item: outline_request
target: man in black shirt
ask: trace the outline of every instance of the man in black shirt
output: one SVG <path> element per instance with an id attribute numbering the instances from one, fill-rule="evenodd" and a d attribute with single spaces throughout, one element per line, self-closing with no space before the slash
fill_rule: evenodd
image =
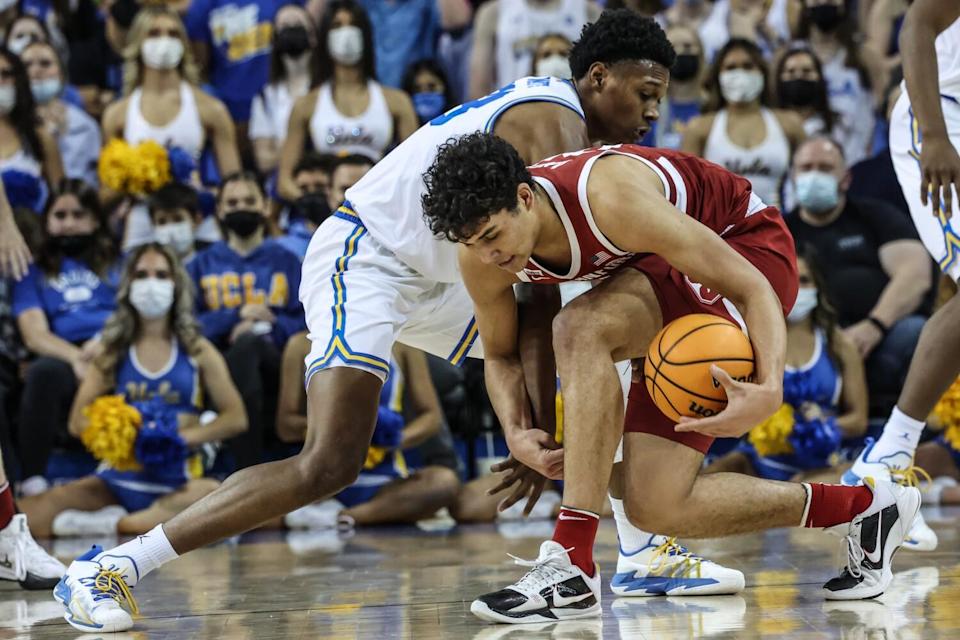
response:
<path id="1" fill-rule="evenodd" d="M 889 411 L 898 394 L 921 329 L 931 307 L 933 294 L 933 266 L 909 219 L 895 208 L 882 201 L 847 196 L 850 179 L 840 147 L 828 138 L 817 137 L 806 141 L 795 153 L 793 171 L 799 205 L 786 219 L 798 246 L 812 246 L 825 273 L 828 296 L 837 310 L 841 326 L 866 360 L 873 416 Z"/>

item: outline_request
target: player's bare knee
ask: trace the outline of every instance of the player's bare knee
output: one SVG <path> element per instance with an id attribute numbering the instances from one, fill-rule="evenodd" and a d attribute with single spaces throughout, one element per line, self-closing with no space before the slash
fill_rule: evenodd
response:
<path id="1" fill-rule="evenodd" d="M 676 506 L 670 504 L 669 500 L 658 498 L 645 492 L 640 496 L 624 498 L 624 505 L 628 519 L 635 526 L 645 531 L 653 531 L 667 535 L 678 535 L 674 529 L 677 525 Z"/>
<path id="2" fill-rule="evenodd" d="M 364 459 L 349 455 L 346 451 L 327 448 L 314 447 L 309 450 L 305 448 L 300 454 L 290 460 L 295 460 L 300 472 L 298 476 L 299 482 L 298 491 L 304 499 L 304 503 L 330 496 L 350 486 L 359 476 Z"/>
<path id="3" fill-rule="evenodd" d="M 552 324 L 554 350 L 558 359 L 575 354 L 582 354 L 595 349 L 602 349 L 604 344 L 603 335 L 592 311 L 584 305 L 579 305 L 575 299 L 558 313 Z"/>

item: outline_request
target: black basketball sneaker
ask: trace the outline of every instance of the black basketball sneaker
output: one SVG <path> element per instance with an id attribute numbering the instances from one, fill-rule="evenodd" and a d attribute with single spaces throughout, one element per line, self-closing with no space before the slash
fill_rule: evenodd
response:
<path id="1" fill-rule="evenodd" d="M 485 621 L 514 624 L 553 622 L 599 615 L 601 611 L 600 578 L 598 568 L 594 567 L 594 576 L 590 577 L 570 561 L 567 551 L 557 542 L 550 540 L 542 543 L 537 560 L 529 561 L 514 558 L 518 565 L 532 567 L 530 571 L 517 582 L 504 589 L 482 596 L 472 603 L 471 612 Z"/>
<path id="2" fill-rule="evenodd" d="M 892 557 L 907 537 L 921 504 L 921 494 L 917 488 L 902 486 L 889 482 L 879 482 L 867 476 L 863 483 L 873 491 L 873 501 L 868 509 L 854 518 L 851 522 L 829 527 L 826 531 L 843 537 L 846 544 L 848 560 L 840 575 L 824 584 L 825 597 L 830 600 L 851 600 L 873 598 L 883 593 L 893 580 L 891 565 Z"/>

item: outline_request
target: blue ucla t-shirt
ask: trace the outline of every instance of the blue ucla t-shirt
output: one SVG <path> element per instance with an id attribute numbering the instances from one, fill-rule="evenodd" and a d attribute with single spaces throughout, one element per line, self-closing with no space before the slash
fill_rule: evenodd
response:
<path id="1" fill-rule="evenodd" d="M 193 0 L 185 17 L 185 24 L 191 40 L 206 42 L 210 47 L 210 80 L 219 98 L 229 101 L 250 101 L 262 89 L 268 78 L 274 18 L 279 8 L 289 2 L 285 0 Z"/>
<path id="2" fill-rule="evenodd" d="M 36 265 L 32 265 L 27 275 L 13 287 L 13 312 L 16 317 L 31 309 L 38 308 L 43 311 L 52 332 L 60 338 L 73 343 L 79 343 L 88 340 L 101 330 L 106 320 L 116 308 L 116 296 L 119 273 L 113 268 L 104 280 L 82 262 L 64 256 L 58 275 L 48 276 Z"/>

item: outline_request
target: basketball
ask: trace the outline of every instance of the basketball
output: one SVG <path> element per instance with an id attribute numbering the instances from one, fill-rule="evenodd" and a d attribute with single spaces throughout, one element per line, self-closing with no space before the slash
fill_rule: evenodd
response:
<path id="1" fill-rule="evenodd" d="M 748 338 L 738 325 L 724 318 L 708 314 L 691 314 L 677 319 L 665 326 L 655 337 L 649 348 L 644 365 L 644 377 L 647 389 L 656 406 L 671 420 L 678 421 L 681 416 L 708 417 L 719 413 L 727 404 L 725 389 L 711 376 L 710 366 L 716 364 L 737 380 L 753 380 L 754 356 L 752 346 Z"/>

